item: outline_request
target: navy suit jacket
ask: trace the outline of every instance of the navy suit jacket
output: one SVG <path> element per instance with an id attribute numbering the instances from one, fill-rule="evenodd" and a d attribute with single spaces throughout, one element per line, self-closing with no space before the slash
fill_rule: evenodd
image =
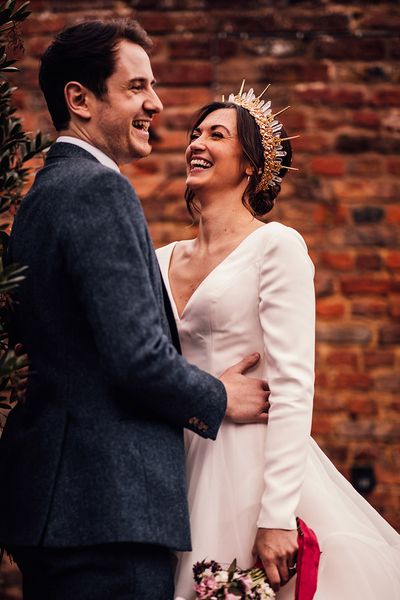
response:
<path id="1" fill-rule="evenodd" d="M 15 219 L 9 246 L 9 261 L 29 266 L 26 278 L 15 294 L 13 334 L 29 354 L 31 367 L 26 400 L 11 411 L 0 444 L 0 545 L 74 546 L 114 542 L 147 542 L 183 550 L 191 548 L 184 473 L 183 427 L 187 427 L 206 437 L 215 438 L 227 405 L 223 383 L 185 361 L 174 348 L 163 304 L 163 291 L 158 266 L 140 203 L 129 181 L 74 144 L 56 143 L 49 152 L 43 169 L 39 172 Z"/>

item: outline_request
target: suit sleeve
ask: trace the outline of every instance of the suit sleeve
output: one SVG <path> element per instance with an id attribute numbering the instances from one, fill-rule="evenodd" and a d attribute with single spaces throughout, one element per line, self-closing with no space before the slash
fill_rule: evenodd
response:
<path id="1" fill-rule="evenodd" d="M 267 249 L 260 268 L 260 318 L 263 331 L 267 368 L 267 380 L 271 391 L 269 418 L 266 437 L 264 483 L 264 490 L 258 522 L 258 527 L 269 528 L 296 529 L 295 517 L 306 465 L 308 444 L 311 426 L 314 382 L 315 308 L 315 298 L 313 281 L 314 269 L 302 237 L 294 229 L 283 227 L 274 233 Z"/>
<path id="2" fill-rule="evenodd" d="M 226 394 L 223 383 L 184 360 L 176 351 L 163 331 L 159 306 L 149 274 L 149 254 L 153 250 L 149 247 L 147 228 L 140 204 L 129 181 L 111 170 L 103 169 L 82 186 L 78 186 L 72 202 L 65 209 L 62 238 L 67 271 L 71 277 L 92 330 L 105 372 L 113 384 L 123 390 L 125 394 L 132 398 L 133 408 L 148 414 L 151 418 L 164 420 L 174 425 L 192 429 L 204 437 L 215 438 L 226 408 Z"/>

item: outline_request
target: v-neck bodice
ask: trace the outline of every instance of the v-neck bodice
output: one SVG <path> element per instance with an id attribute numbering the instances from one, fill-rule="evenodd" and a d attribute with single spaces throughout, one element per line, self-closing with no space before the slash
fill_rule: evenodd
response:
<path id="1" fill-rule="evenodd" d="M 180 242 L 176 241 L 172 243 L 167 247 L 170 251 L 167 255 L 167 260 L 165 277 L 164 277 L 166 286 L 173 305 L 175 317 L 178 321 L 184 319 L 187 310 L 192 300 L 198 291 L 200 292 L 202 287 L 207 285 L 211 279 L 211 284 L 214 277 L 218 272 L 220 268 L 223 269 L 226 264 L 235 259 L 236 253 L 240 252 L 241 247 L 251 240 L 253 235 L 254 235 L 260 230 L 267 226 L 264 224 L 251 232 L 236 245 L 231 252 L 230 252 L 206 274 L 192 293 L 189 298 L 180 315 L 171 285 L 170 270 L 172 257 L 176 247 Z"/>
<path id="2" fill-rule="evenodd" d="M 174 242 L 157 251 L 161 271 L 170 299 L 178 330 L 184 356 L 208 372 L 218 376 L 229 366 L 240 360 L 245 355 L 254 352 L 262 352 L 263 340 L 258 318 L 259 300 L 259 272 L 266 242 L 270 236 L 274 236 L 274 223 L 260 227 L 252 232 L 207 275 L 192 294 L 180 316 L 171 290 L 170 280 L 168 275 L 172 253 L 178 242 Z M 254 373 L 261 376 L 264 366 L 261 360 Z M 226 348 L 228 339 L 232 340 L 229 346 L 230 361 L 227 366 Z M 253 326 L 249 327 L 250 318 Z"/>

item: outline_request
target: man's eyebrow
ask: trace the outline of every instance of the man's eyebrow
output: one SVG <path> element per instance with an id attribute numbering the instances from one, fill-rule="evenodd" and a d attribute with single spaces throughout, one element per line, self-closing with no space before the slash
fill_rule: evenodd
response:
<path id="1" fill-rule="evenodd" d="M 147 78 L 141 77 L 136 77 L 129 80 L 128 84 L 131 85 L 140 83 L 141 84 L 147 84 L 149 80 Z M 150 84 L 153 88 L 157 83 L 155 79 L 154 79 L 150 81 Z"/>

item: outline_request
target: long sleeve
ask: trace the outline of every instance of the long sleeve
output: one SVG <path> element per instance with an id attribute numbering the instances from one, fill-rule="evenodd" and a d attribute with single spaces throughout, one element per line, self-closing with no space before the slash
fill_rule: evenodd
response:
<path id="1" fill-rule="evenodd" d="M 308 442 L 311 427 L 314 378 L 315 314 L 315 298 L 313 282 L 314 269 L 302 237 L 293 229 L 280 225 L 269 240 L 260 268 L 260 320 L 262 325 L 267 369 L 267 379 L 271 392 L 269 418 L 265 451 L 264 490 L 261 509 L 257 523 L 259 527 L 270 528 L 296 529 L 295 517 L 306 465 Z"/>
<path id="2" fill-rule="evenodd" d="M 159 307 L 149 272 L 152 250 L 149 242 L 145 221 L 139 202 L 127 180 L 109 169 L 100 169 L 84 187 L 78 185 L 64 215 L 62 236 L 67 270 L 71 277 L 92 330 L 105 372 L 115 385 L 131 395 L 134 408 L 178 426 L 189 427 L 194 417 L 207 424 L 207 428 L 197 432 L 206 437 L 215 437 L 226 407 L 226 393 L 221 382 L 187 362 L 175 350 L 163 330 Z"/>

